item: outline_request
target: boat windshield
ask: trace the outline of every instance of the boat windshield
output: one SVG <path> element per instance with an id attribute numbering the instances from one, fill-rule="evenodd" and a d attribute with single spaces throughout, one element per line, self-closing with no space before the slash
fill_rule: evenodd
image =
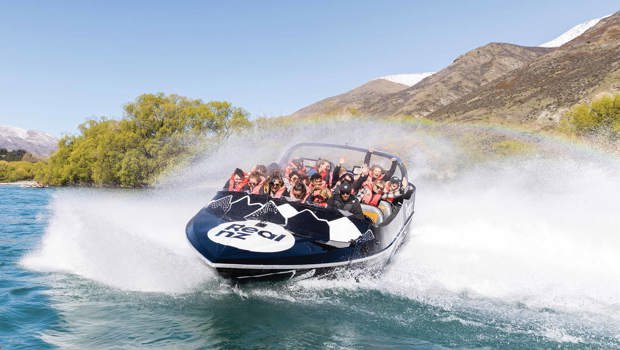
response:
<path id="1" fill-rule="evenodd" d="M 285 166 L 294 159 L 303 159 L 305 167 L 310 168 L 315 167 L 318 160 L 328 160 L 332 165 L 336 165 L 342 160 L 344 161 L 343 165 L 347 170 L 352 171 L 356 175 L 360 173 L 364 164 L 371 166 L 377 165 L 381 167 L 385 170 L 395 167 L 392 175 L 401 178 L 407 175 L 406 169 L 398 156 L 382 151 L 362 148 L 344 145 L 340 145 L 317 143 L 300 143 L 290 148 L 283 156 L 280 162 L 280 166 Z"/>

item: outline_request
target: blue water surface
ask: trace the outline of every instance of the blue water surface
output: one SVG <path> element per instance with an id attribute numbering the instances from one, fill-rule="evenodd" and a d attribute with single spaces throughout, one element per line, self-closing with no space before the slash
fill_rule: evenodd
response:
<path id="1" fill-rule="evenodd" d="M 60 318 L 51 305 L 48 296 L 49 287 L 45 282 L 44 274 L 25 270 L 19 263 L 21 258 L 39 244 L 49 218 L 48 204 L 52 190 L 46 189 L 40 189 L 20 188 L 16 186 L 0 186 L 0 343 L 3 348 L 24 348 L 41 349 L 52 348 L 40 338 L 43 332 L 51 330 L 60 330 Z"/>
<path id="2" fill-rule="evenodd" d="M 28 270 L 21 265 L 22 259 L 40 246 L 53 213 L 50 204 L 53 196 L 64 190 L 20 188 L 13 186 L 0 186 L 0 349 L 222 349 L 537 349 L 575 349 L 620 348 L 620 340 L 615 328 L 595 327 L 575 316 L 548 309 L 534 310 L 523 305 L 493 300 L 478 300 L 465 294 L 451 297 L 452 304 L 438 305 L 404 297 L 379 289 L 342 287 L 327 283 L 324 288 L 307 288 L 302 284 L 269 284 L 234 286 L 218 279 L 209 280 L 198 288 L 182 293 L 159 293 L 120 290 L 90 279 L 63 272 L 39 272 Z M 571 337 L 548 336 L 550 324 L 567 331 Z"/>

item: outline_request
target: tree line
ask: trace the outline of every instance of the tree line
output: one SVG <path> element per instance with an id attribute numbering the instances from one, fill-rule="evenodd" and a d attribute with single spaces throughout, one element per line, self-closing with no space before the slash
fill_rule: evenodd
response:
<path id="1" fill-rule="evenodd" d="M 620 93 L 613 96 L 603 96 L 593 100 L 590 104 L 580 103 L 573 106 L 562 118 L 560 126 L 562 131 L 582 137 L 604 139 L 615 142 L 620 140 Z"/>
<path id="2" fill-rule="evenodd" d="M 216 144 L 231 133 L 252 126 L 245 111 L 226 102 L 215 101 L 207 102 L 172 94 L 143 94 L 124 106 L 125 116 L 119 120 L 105 118 L 91 119 L 80 125 L 78 135 L 66 135 L 60 139 L 57 151 L 48 159 L 37 162 L 28 152 L 0 150 L 0 182 L 34 179 L 43 185 L 60 186 L 70 185 L 85 186 L 140 187 L 149 185 L 166 170 L 181 163 L 203 148 L 205 144 L 210 145 Z M 576 104 L 562 117 L 559 128 L 561 132 L 584 138 L 620 142 L 620 93 L 614 96 L 604 96 L 587 103 Z M 272 119 L 258 118 L 256 125 L 267 128 L 282 127 L 300 122 L 297 118 L 283 117 Z M 318 123 L 331 117 L 317 119 Z M 510 148 L 515 145 L 501 145 Z"/>
<path id="3" fill-rule="evenodd" d="M 79 126 L 79 134 L 63 136 L 59 141 L 58 149 L 35 174 L 35 180 L 44 185 L 61 186 L 70 185 L 87 186 L 142 187 L 152 183 L 162 172 L 187 158 L 204 142 L 216 142 L 233 132 L 250 126 L 247 113 L 240 108 L 232 106 L 229 102 L 214 101 L 206 102 L 173 94 L 169 95 L 159 94 L 143 94 L 134 101 L 123 106 L 125 117 L 119 120 L 104 118 L 88 120 Z"/>
<path id="4" fill-rule="evenodd" d="M 26 180 L 32 180 L 43 164 L 36 163 L 40 160 L 30 153 L 23 149 L 13 150 L 9 150 L 5 148 L 0 148 L 0 182 L 12 182 Z"/>

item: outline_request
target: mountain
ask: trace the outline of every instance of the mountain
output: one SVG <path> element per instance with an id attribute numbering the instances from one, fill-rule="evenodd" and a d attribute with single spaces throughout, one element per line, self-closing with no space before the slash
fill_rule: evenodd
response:
<path id="1" fill-rule="evenodd" d="M 389 95 L 384 96 L 377 101 L 373 101 L 364 105 L 363 111 L 371 115 L 406 115 L 425 116 L 438 109 L 479 88 L 483 85 L 513 70 L 521 67 L 553 49 L 534 47 L 527 47 L 502 43 L 491 43 L 473 50 L 457 58 L 452 64 L 411 87 Z"/>
<path id="2" fill-rule="evenodd" d="M 546 47 L 550 48 L 562 46 L 565 43 L 572 40 L 578 36 L 582 34 L 587 30 L 598 23 L 603 18 L 609 17 L 610 15 L 594 19 L 593 19 L 577 25 L 573 27 L 556 38 L 552 40 L 539 45 L 541 47 Z"/>
<path id="3" fill-rule="evenodd" d="M 0 125 L 0 148 L 4 148 L 10 150 L 15 150 L 22 149 L 37 156 L 46 157 L 56 150 L 58 140 L 53 136 L 43 132 L 31 130 L 27 130 L 15 127 Z"/>
<path id="4" fill-rule="evenodd" d="M 348 114 L 357 113 L 364 104 L 374 103 L 384 96 L 389 95 L 408 88 L 408 86 L 403 84 L 397 83 L 384 79 L 379 78 L 371 81 L 350 91 L 343 94 L 327 98 L 301 109 L 294 113 L 292 116 L 297 117 L 302 117 L 316 115 Z"/>
<path id="5" fill-rule="evenodd" d="M 484 84 L 528 63 L 553 49 L 534 47 L 525 47 L 516 45 L 499 43 L 492 43 L 471 51 L 458 58 L 448 67 L 434 74 L 426 73 L 411 75 L 399 75 L 382 77 L 374 80 L 343 94 L 325 99 L 295 112 L 292 116 L 302 116 L 326 114 L 348 114 L 355 113 L 376 116 L 383 116 L 405 114 L 409 115 L 424 116 L 440 108 L 477 89 Z M 387 79 L 413 82 L 412 86 L 391 82 Z"/>
<path id="6" fill-rule="evenodd" d="M 431 75 L 435 72 L 425 72 L 423 73 L 404 74 L 400 74 L 390 75 L 381 77 L 374 79 L 384 79 L 393 82 L 409 86 L 410 87 L 418 83 L 418 82 Z"/>
<path id="7" fill-rule="evenodd" d="M 592 20 L 578 25 L 554 39 L 538 47 L 527 47 L 505 43 L 491 43 L 470 51 L 454 60 L 449 66 L 431 75 L 418 79 L 411 80 L 412 84 L 404 84 L 406 75 L 387 76 L 374 80 L 343 94 L 325 99 L 295 112 L 292 116 L 301 116 L 342 113 L 375 116 L 390 116 L 399 115 L 422 116 L 436 120 L 470 121 L 477 120 L 493 120 L 501 122 L 532 123 L 538 126 L 556 125 L 561 115 L 575 103 L 591 100 L 599 95 L 620 92 L 620 12 L 612 15 Z"/>
<path id="8" fill-rule="evenodd" d="M 520 68 L 516 69 L 449 104 L 433 112 L 428 118 L 442 120 L 461 120 L 466 121 L 483 119 L 521 123 L 533 123 L 540 126 L 555 125 L 564 111 L 576 103 L 593 99 L 601 94 L 620 93 L 620 11 L 603 19 L 580 35 L 556 49 Z"/>

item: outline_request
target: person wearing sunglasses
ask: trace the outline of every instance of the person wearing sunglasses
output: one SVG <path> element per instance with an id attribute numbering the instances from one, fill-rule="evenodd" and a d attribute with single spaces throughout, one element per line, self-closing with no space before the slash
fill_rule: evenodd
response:
<path id="1" fill-rule="evenodd" d="M 378 180 L 372 184 L 372 187 L 363 187 L 358 194 L 358 196 L 362 203 L 370 205 L 377 206 L 381 200 L 385 184 L 384 180 Z"/>
<path id="2" fill-rule="evenodd" d="M 330 198 L 327 202 L 328 207 L 332 207 L 338 209 L 347 211 L 358 217 L 363 217 L 363 213 L 360 202 L 352 193 L 352 185 L 348 182 L 343 182 L 339 186 L 336 194 Z"/>
<path id="3" fill-rule="evenodd" d="M 301 182 L 301 178 L 300 174 L 295 171 L 293 171 L 289 173 L 289 175 L 284 179 L 288 190 L 291 192 L 293 188 L 296 184 Z"/>
<path id="4" fill-rule="evenodd" d="M 307 198 L 307 191 L 306 187 L 303 183 L 299 182 L 294 185 L 290 191 L 290 195 L 286 198 L 288 201 L 295 202 L 305 202 Z"/>
<path id="5" fill-rule="evenodd" d="M 402 199 L 404 192 L 408 185 L 408 182 L 405 176 L 402 180 L 395 176 L 387 182 L 388 184 L 385 189 L 381 199 L 394 203 L 402 202 Z"/>
<path id="6" fill-rule="evenodd" d="M 327 206 L 327 202 L 332 195 L 330 190 L 326 188 L 317 188 L 309 194 L 308 199 L 307 197 L 306 203 L 321 207 L 325 207 Z"/>
<path id="7" fill-rule="evenodd" d="M 248 177 L 248 182 L 245 187 L 243 191 L 252 194 L 259 194 L 261 190 L 264 181 L 263 181 L 258 173 L 251 173 Z"/>
<path id="8" fill-rule="evenodd" d="M 270 178 L 263 187 L 263 194 L 267 194 L 269 196 L 273 198 L 280 198 L 288 196 L 289 194 L 282 178 L 282 177 L 276 174 Z"/>

